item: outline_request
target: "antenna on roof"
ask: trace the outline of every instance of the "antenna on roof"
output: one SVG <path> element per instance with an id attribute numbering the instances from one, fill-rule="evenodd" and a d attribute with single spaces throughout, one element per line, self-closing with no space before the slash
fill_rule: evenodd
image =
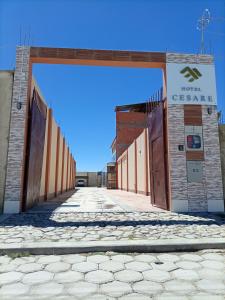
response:
<path id="1" fill-rule="evenodd" d="M 29 24 L 28 33 L 28 46 L 30 46 L 31 30 L 31 26 Z"/>
<path id="2" fill-rule="evenodd" d="M 200 53 L 203 54 L 205 53 L 205 46 L 204 35 L 206 27 L 208 26 L 211 20 L 211 15 L 209 10 L 207 9 L 206 8 L 203 12 L 202 16 L 198 19 L 197 24 L 197 30 L 201 31 L 201 46 Z"/>

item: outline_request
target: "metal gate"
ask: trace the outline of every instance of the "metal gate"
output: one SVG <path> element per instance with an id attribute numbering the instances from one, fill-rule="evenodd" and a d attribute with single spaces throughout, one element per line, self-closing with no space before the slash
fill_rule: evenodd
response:
<path id="1" fill-rule="evenodd" d="M 40 98 L 37 92 L 34 90 L 32 99 L 29 110 L 28 128 L 27 135 L 27 148 L 25 161 L 26 163 L 25 167 L 24 182 L 24 190 L 23 195 L 22 210 L 24 211 L 28 208 L 32 207 L 39 200 L 42 168 L 45 139 L 45 132 L 46 122 L 47 108 Z"/>
<path id="2" fill-rule="evenodd" d="M 166 149 L 165 132 L 165 117 L 164 102 L 162 101 L 158 103 L 148 115 L 149 140 L 150 174 L 151 196 L 151 200 L 152 204 L 160 208 L 169 209 L 167 191 L 167 181 L 166 162 L 167 158 L 166 153 L 167 153 Z"/>

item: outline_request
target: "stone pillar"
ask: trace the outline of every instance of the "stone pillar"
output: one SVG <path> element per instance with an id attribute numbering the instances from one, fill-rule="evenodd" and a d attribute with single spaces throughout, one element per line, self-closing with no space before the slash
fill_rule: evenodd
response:
<path id="1" fill-rule="evenodd" d="M 219 127 L 219 133 L 220 147 L 221 161 L 222 175 L 223 183 L 223 187 L 224 201 L 225 199 L 225 124 L 220 124 Z"/>
<path id="2" fill-rule="evenodd" d="M 24 159 L 24 152 L 26 123 L 27 119 L 26 116 L 28 101 L 28 94 L 29 78 L 30 66 L 29 62 L 30 52 L 30 48 L 23 46 L 18 46 L 16 53 L 16 67 L 14 76 L 13 93 L 11 113 L 9 143 L 7 164 L 6 181 L 4 203 L 4 213 L 16 213 L 20 212 L 20 208 L 22 196 L 23 177 Z"/>
<path id="3" fill-rule="evenodd" d="M 208 207 L 208 211 L 224 211 L 223 186 L 222 180 L 221 163 L 219 136 L 218 122 L 217 113 L 217 108 L 213 105 L 211 114 L 209 114 L 207 110 L 208 106 L 202 106 L 203 131 L 204 146 L 205 162 L 205 185 L 207 200 Z"/>
<path id="4" fill-rule="evenodd" d="M 187 163 L 185 145 L 184 104 L 173 104 L 168 101 L 167 114 L 168 136 L 168 149 L 169 171 L 169 179 L 171 206 L 171 210 L 177 212 L 196 212 L 202 211 L 207 212 L 224 211 L 223 190 L 222 182 L 221 167 L 217 113 L 217 109 L 215 105 L 201 105 L 202 115 L 202 123 L 203 145 L 204 158 L 201 160 L 202 164 L 202 182 L 189 182 L 187 174 Z M 200 64 L 213 64 L 213 60 L 212 56 L 206 55 L 195 55 L 175 54 L 167 53 L 167 63 Z M 179 150 L 178 145 L 184 145 L 184 151 Z"/>
<path id="5" fill-rule="evenodd" d="M 168 122 L 168 152 L 169 168 L 169 172 L 171 208 L 172 211 L 188 211 L 188 206 L 187 183 L 186 158 L 185 151 L 178 151 L 178 145 L 185 145 L 184 136 L 184 110 L 182 105 L 168 105 L 167 114 Z"/>

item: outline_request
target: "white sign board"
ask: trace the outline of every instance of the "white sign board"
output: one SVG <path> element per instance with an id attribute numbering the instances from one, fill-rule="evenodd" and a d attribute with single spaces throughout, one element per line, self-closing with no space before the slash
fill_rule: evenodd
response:
<path id="1" fill-rule="evenodd" d="M 168 103 L 173 104 L 187 104 L 210 105 L 216 105 L 217 103 L 215 73 L 214 65 L 192 64 L 188 64 L 166 63 L 167 85 L 167 95 Z"/>

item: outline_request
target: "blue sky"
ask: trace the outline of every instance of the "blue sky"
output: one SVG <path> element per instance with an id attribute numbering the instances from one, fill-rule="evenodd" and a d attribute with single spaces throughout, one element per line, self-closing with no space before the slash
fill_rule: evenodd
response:
<path id="1" fill-rule="evenodd" d="M 155 0 L 127 0 L 81 1 L 43 0 L 0 0 L 0 69 L 13 69 L 15 65 L 15 47 L 19 44 L 29 44 L 35 46 L 130 50 L 179 52 L 186 53 L 198 53 L 200 44 L 200 33 L 196 29 L 197 19 L 201 16 L 203 9 L 208 8 L 214 18 L 208 27 L 205 35 L 207 52 L 215 56 L 217 82 L 218 106 L 225 116 L 225 1 L 219 0 L 208 1 L 194 0 L 185 1 Z M 144 101 L 154 93 L 162 84 L 162 75 L 160 70 L 154 69 L 113 68 L 101 67 L 51 65 L 34 65 L 34 74 L 47 102 L 53 107 L 55 117 L 68 141 L 77 163 L 78 170 L 101 170 L 107 161 L 111 161 L 110 145 L 115 135 L 115 118 L 114 107 L 117 105 Z"/>

